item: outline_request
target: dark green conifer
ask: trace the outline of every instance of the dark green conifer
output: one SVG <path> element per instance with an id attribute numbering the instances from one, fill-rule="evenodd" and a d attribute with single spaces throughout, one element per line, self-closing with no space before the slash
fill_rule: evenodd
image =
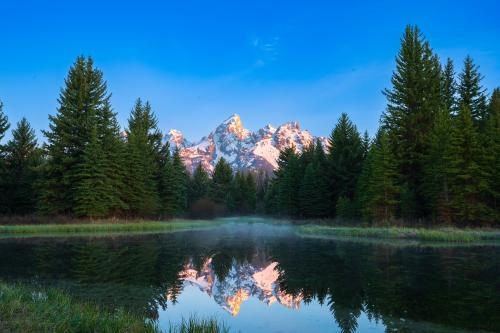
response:
<path id="1" fill-rule="evenodd" d="M 457 89 L 455 79 L 455 75 L 453 62 L 449 57 L 445 66 L 442 72 L 441 79 L 441 90 L 442 108 L 450 113 L 455 113 L 456 109 L 456 93 Z"/>
<path id="2" fill-rule="evenodd" d="M 41 151 L 37 146 L 37 142 L 34 130 L 31 127 L 26 118 L 22 118 L 17 124 L 16 128 L 12 132 L 12 138 L 7 144 L 5 149 L 6 153 L 5 160 L 5 177 L 6 186 L 5 190 L 6 198 L 5 198 L 8 208 L 9 214 L 26 214 L 35 212 L 37 200 L 37 193 L 35 184 L 38 177 L 39 167 L 41 163 Z"/>
<path id="3" fill-rule="evenodd" d="M 451 222 L 450 207 L 449 178 L 448 175 L 449 162 L 447 155 L 450 149 L 450 134 L 452 130 L 453 124 L 449 109 L 443 108 L 437 115 L 434 122 L 430 137 L 430 145 L 429 152 L 426 158 L 425 178 L 424 181 L 425 191 L 433 217 L 445 222 Z"/>
<path id="4" fill-rule="evenodd" d="M 484 152 L 480 144 L 470 109 L 466 106 L 461 106 L 450 135 L 450 146 L 446 158 L 450 198 L 453 217 L 456 222 L 471 224 L 469 223 L 480 224 L 492 219 L 484 199 L 488 190 L 487 175 L 481 166 L 481 156 Z"/>
<path id="5" fill-rule="evenodd" d="M 210 184 L 209 195 L 212 201 L 223 206 L 227 209 L 229 209 L 228 204 L 231 203 L 231 186 L 233 178 L 233 174 L 231 166 L 229 165 L 223 157 L 221 157 L 216 164 L 212 176 L 212 180 Z"/>
<path id="6" fill-rule="evenodd" d="M 401 178 L 398 183 L 406 184 L 408 189 L 413 192 L 415 203 L 407 205 L 414 207 L 418 217 L 426 216 L 428 212 L 426 210 L 427 204 L 423 186 L 424 158 L 428 154 L 429 144 L 429 135 L 434 120 L 435 114 L 440 108 L 442 102 L 440 97 L 441 85 L 441 69 L 438 59 L 417 27 L 408 26 L 401 41 L 401 48 L 396 59 L 396 69 L 391 77 L 392 88 L 383 91 L 387 99 L 387 107 L 382 119 L 384 127 L 387 131 L 390 146 L 394 154 Z"/>
<path id="7" fill-rule="evenodd" d="M 130 211 L 133 215 L 150 215 L 158 213 L 161 210 L 159 192 L 159 186 L 161 151 L 162 147 L 161 142 L 162 136 L 157 126 L 157 120 L 147 101 L 144 105 L 139 98 L 135 104 L 128 121 L 128 129 L 126 130 L 127 142 L 127 169 L 126 186 L 128 190 L 128 204 Z"/>
<path id="8" fill-rule="evenodd" d="M 210 179 L 208 174 L 201 164 L 198 164 L 193 173 L 192 180 L 191 178 L 189 189 L 189 200 L 190 204 L 194 203 L 199 200 L 208 196 L 209 187 Z"/>
<path id="9" fill-rule="evenodd" d="M 111 205 L 113 201 L 108 191 L 111 179 L 105 174 L 106 168 L 104 153 L 97 137 L 97 129 L 93 129 L 90 141 L 86 146 L 84 150 L 81 163 L 78 165 L 77 174 L 79 181 L 75 190 L 75 200 L 74 213 L 78 216 L 82 216 L 94 218 L 104 217 L 109 213 Z"/>
<path id="10" fill-rule="evenodd" d="M 458 93 L 459 95 L 458 102 L 458 106 L 460 109 L 464 108 L 468 108 L 476 125 L 480 125 L 484 123 L 485 117 L 487 110 L 487 104 L 485 90 L 481 83 L 483 77 L 479 72 L 479 67 L 475 64 L 470 56 L 467 56 L 464 62 L 464 67 L 462 71 L 459 75 Z"/>
<path id="11" fill-rule="evenodd" d="M 371 173 L 369 181 L 369 189 L 370 197 L 368 200 L 369 215 L 376 220 L 388 221 L 394 218 L 399 202 L 399 197 L 401 190 L 397 183 L 398 175 L 396 160 L 390 148 L 388 136 L 384 131 L 379 131 L 376 142 L 373 147 L 373 159 L 371 162 Z"/>
<path id="12" fill-rule="evenodd" d="M 56 115 L 49 117 L 49 130 L 44 132 L 47 139 L 46 149 L 47 159 L 43 169 L 43 177 L 41 182 L 42 192 L 40 198 L 40 208 L 43 212 L 53 214 L 73 214 L 77 203 L 77 196 L 82 197 L 77 192 L 82 186 L 81 172 L 85 151 L 93 138 L 94 130 L 96 133 L 97 140 L 94 144 L 99 145 L 102 152 L 104 139 L 109 126 L 114 117 L 110 110 L 109 101 L 110 95 L 107 91 L 107 86 L 101 71 L 95 68 L 92 59 L 80 56 L 70 69 L 59 98 L 59 105 Z M 119 197 L 110 181 L 106 190 L 108 198 L 112 195 Z M 103 165 L 108 166 L 107 156 L 103 154 Z M 119 207 L 119 200 L 113 200 Z M 108 176 L 112 173 L 107 171 Z M 106 123 L 107 118 L 110 122 Z"/>
<path id="13" fill-rule="evenodd" d="M 5 137 L 5 135 L 10 126 L 7 115 L 3 111 L 3 104 L 0 100 L 0 214 L 8 212 L 7 201 L 8 197 L 7 196 L 7 178 L 5 166 L 5 148 L 1 140 Z"/>
<path id="14" fill-rule="evenodd" d="M 180 155 L 179 149 L 176 147 L 172 160 L 172 175 L 171 184 L 172 190 L 171 194 L 172 208 L 172 213 L 175 215 L 179 215 L 185 212 L 188 202 L 187 189 L 189 176 Z"/>
<path id="15" fill-rule="evenodd" d="M 343 113 L 339 119 L 329 138 L 329 149 L 328 153 L 329 169 L 329 174 L 331 178 L 330 190 L 331 200 L 331 208 L 335 207 L 337 201 L 341 196 L 351 201 L 354 197 L 357 180 L 361 172 L 363 160 L 364 150 L 363 144 L 359 133 L 355 125 L 348 118 L 347 114 Z"/>
<path id="16" fill-rule="evenodd" d="M 490 99 L 487 116 L 485 122 L 485 128 L 482 134 L 482 144 L 484 152 L 482 160 L 482 165 L 488 176 L 488 188 L 487 203 L 490 207 L 493 215 L 492 218 L 495 221 L 500 221 L 500 88 L 495 88 Z"/>

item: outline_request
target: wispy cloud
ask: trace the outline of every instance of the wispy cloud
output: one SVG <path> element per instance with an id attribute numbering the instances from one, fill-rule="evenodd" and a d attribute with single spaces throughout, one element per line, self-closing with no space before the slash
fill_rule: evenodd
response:
<path id="1" fill-rule="evenodd" d="M 261 67 L 269 63 L 277 60 L 279 53 L 279 46 L 280 36 L 274 36 L 274 37 L 266 39 L 259 37 L 255 37 L 252 39 L 250 44 L 256 53 L 256 59 L 254 65 L 257 67 Z"/>

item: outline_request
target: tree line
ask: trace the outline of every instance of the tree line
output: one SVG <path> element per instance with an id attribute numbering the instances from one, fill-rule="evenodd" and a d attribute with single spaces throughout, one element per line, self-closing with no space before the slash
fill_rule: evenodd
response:
<path id="1" fill-rule="evenodd" d="M 138 99 L 133 107 L 125 131 L 121 132 L 116 116 L 111 106 L 109 93 L 101 71 L 95 67 L 91 58 L 79 57 L 70 69 L 58 99 L 59 105 L 56 114 L 49 116 L 49 129 L 43 132 L 47 140 L 40 148 L 33 129 L 24 117 L 12 132 L 12 138 L 0 147 L 0 213 L 6 215 L 39 214 L 97 218 L 112 216 L 166 217 L 186 214 L 188 207 L 192 207 L 198 214 L 246 214 L 254 211 L 256 198 L 255 182 L 251 174 L 235 173 L 224 159 L 219 160 L 211 177 L 200 165 L 190 177 L 177 149 L 172 153 L 168 142 L 163 142 L 157 119 L 149 103 Z M 0 103 L 0 143 L 10 126 Z"/>
<path id="2" fill-rule="evenodd" d="M 438 56 L 417 27 L 408 26 L 402 37 L 390 88 L 383 91 L 387 99 L 387 107 L 381 117 L 379 130 L 372 139 L 366 132 L 362 135 L 346 114 L 342 114 L 331 134 L 326 150 L 319 141 L 299 152 L 292 146 L 280 152 L 277 170 L 269 177 L 263 177 L 262 173 L 234 172 L 222 157 L 210 175 L 199 165 L 191 176 L 187 171 L 178 150 L 171 150 L 158 127 L 158 121 L 149 103 L 138 99 L 133 107 L 125 131 L 121 132 L 102 71 L 95 67 L 91 58 L 79 57 L 70 69 L 59 97 L 57 113 L 49 116 L 49 129 L 43 132 L 46 142 L 39 147 L 34 131 L 24 117 L 12 132 L 12 137 L 5 145 L 1 142 L 10 126 L 0 102 L 0 214 L 12 215 L 33 213 L 82 217 L 135 216 L 146 217 L 166 217 L 190 214 L 195 217 L 229 214 L 251 214 L 255 212 L 299 218 L 334 218 L 373 221 L 418 220 L 447 223 L 485 225 L 496 223 L 500 220 L 500 89 L 496 88 L 489 96 L 482 84 L 483 76 L 470 56 L 465 59 L 462 71 L 457 76 L 451 58 L 442 65 Z"/>
<path id="3" fill-rule="evenodd" d="M 338 217 L 348 220 L 384 221 L 406 220 L 479 225 L 491 225 L 500 221 L 500 88 L 495 88 L 489 97 L 482 85 L 483 76 L 470 56 L 466 57 L 462 71 L 456 76 L 451 58 L 443 66 L 418 27 L 408 26 L 401 40 L 401 47 L 396 59 L 396 68 L 391 78 L 392 87 L 383 91 L 387 99 L 387 107 L 381 117 L 380 126 L 374 138 L 370 139 L 366 133 L 362 135 L 346 114 L 342 114 L 330 136 L 326 155 L 319 141 L 299 153 L 292 147 L 281 152 L 274 178 L 266 194 L 267 211 L 295 217 L 315 218 Z"/>

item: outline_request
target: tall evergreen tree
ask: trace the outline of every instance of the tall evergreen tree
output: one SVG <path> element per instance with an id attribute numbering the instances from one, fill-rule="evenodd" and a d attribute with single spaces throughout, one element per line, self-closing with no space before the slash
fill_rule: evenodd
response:
<path id="1" fill-rule="evenodd" d="M 398 176 L 396 160 L 391 150 L 389 143 L 388 135 L 383 130 L 378 133 L 376 142 L 373 146 L 373 158 L 371 166 L 371 172 L 369 182 L 369 192 L 370 196 L 367 202 L 370 216 L 377 220 L 388 221 L 394 218 L 398 203 L 401 190 L 397 183 Z"/>
<path id="2" fill-rule="evenodd" d="M 403 184 L 407 184 L 407 188 L 413 192 L 409 197 L 414 198 L 414 203 L 408 203 L 407 206 L 413 206 L 419 217 L 427 215 L 425 194 L 422 184 L 424 168 L 423 162 L 429 148 L 429 135 L 435 115 L 442 102 L 440 97 L 441 83 L 441 70 L 438 59 L 417 27 L 408 26 L 401 42 L 401 48 L 396 59 L 396 70 L 391 77 L 392 89 L 383 90 L 388 102 L 386 110 L 383 116 L 383 125 L 387 132 L 390 145 L 395 156 L 401 178 L 399 182 Z"/>
<path id="3" fill-rule="evenodd" d="M 176 148 L 172 160 L 172 181 L 171 185 L 172 189 L 171 196 L 172 205 L 173 209 L 172 212 L 174 215 L 178 215 L 184 213 L 187 207 L 188 202 L 187 189 L 189 176 L 180 156 L 179 150 L 180 149 Z"/>
<path id="4" fill-rule="evenodd" d="M 449 162 L 447 155 L 450 149 L 450 135 L 453 125 L 449 110 L 446 105 L 437 115 L 431 132 L 429 153 L 426 157 L 425 177 L 424 179 L 425 191 L 431 211 L 434 217 L 446 222 L 451 222 L 450 207 L 449 178 L 448 175 Z"/>
<path id="5" fill-rule="evenodd" d="M 54 116 L 49 116 L 49 130 L 44 132 L 47 139 L 46 149 L 47 161 L 44 165 L 40 206 L 41 210 L 46 213 L 56 214 L 60 213 L 73 214 L 77 196 L 82 196 L 76 192 L 82 188 L 81 170 L 87 145 L 93 140 L 94 130 L 96 131 L 97 143 L 102 151 L 104 135 L 108 129 L 105 123 L 99 124 L 104 119 L 114 119 L 114 114 L 105 115 L 110 112 L 109 101 L 110 95 L 107 91 L 107 85 L 103 78 L 102 72 L 94 67 L 93 59 L 80 56 L 70 69 L 65 82 L 65 87 L 61 90 L 57 112 Z M 106 192 L 108 196 L 115 191 L 113 184 L 108 182 Z M 104 165 L 108 166 L 108 161 L 103 154 Z"/>
<path id="6" fill-rule="evenodd" d="M 6 133 L 10 126 L 7 115 L 4 113 L 3 108 L 3 102 L 0 101 L 0 142 L 2 141 L 5 136 Z"/>
<path id="7" fill-rule="evenodd" d="M 278 169 L 276 173 L 277 178 L 275 179 L 277 187 L 277 203 L 278 211 L 282 214 L 288 216 L 296 217 L 300 215 L 299 193 L 301 180 L 302 178 L 299 157 L 292 146 L 283 150 L 280 154 L 278 161 Z"/>
<path id="8" fill-rule="evenodd" d="M 228 205 L 232 200 L 231 195 L 231 186 L 233 178 L 233 174 L 231 166 L 229 165 L 223 157 L 221 157 L 216 164 L 212 176 L 212 180 L 210 184 L 209 195 L 210 199 L 214 202 L 218 204 L 222 205 L 227 209 L 229 208 Z"/>
<path id="9" fill-rule="evenodd" d="M 106 216 L 109 212 L 112 199 L 109 195 L 108 189 L 110 180 L 106 174 L 106 164 L 102 147 L 97 137 L 97 129 L 93 128 L 90 140 L 84 149 L 82 160 L 77 169 L 77 174 L 79 181 L 75 190 L 75 199 L 74 213 L 78 216 L 85 216 L 93 218 Z"/>
<path id="10" fill-rule="evenodd" d="M 464 62 L 464 67 L 462 71 L 459 75 L 459 80 L 458 91 L 459 95 L 458 102 L 459 109 L 465 108 L 469 109 L 475 124 L 483 124 L 487 110 L 487 102 L 485 92 L 485 90 L 481 84 L 483 77 L 479 72 L 479 67 L 475 64 L 470 56 L 467 56 Z"/>
<path id="11" fill-rule="evenodd" d="M 248 172 L 245 178 L 245 200 L 247 204 L 248 210 L 246 213 L 250 213 L 251 214 L 255 213 L 256 208 L 257 196 L 257 192 L 256 181 L 252 173 Z"/>
<path id="12" fill-rule="evenodd" d="M 485 129 L 482 138 L 482 144 L 484 148 L 484 153 L 482 161 L 482 165 L 488 176 L 488 196 L 487 203 L 489 204 L 493 214 L 492 220 L 496 221 L 500 221 L 500 88 L 496 88 L 493 92 L 488 107 L 488 111 L 485 123 Z"/>
<path id="13" fill-rule="evenodd" d="M 246 181 L 245 176 L 242 172 L 238 170 L 235 174 L 232 181 L 231 188 L 231 201 L 229 205 L 229 209 L 232 213 L 241 214 L 246 214 L 249 209 L 246 194 Z"/>
<path id="14" fill-rule="evenodd" d="M 450 113 L 455 113 L 456 109 L 456 93 L 457 89 L 455 79 L 455 75 L 453 62 L 449 57 L 445 66 L 442 72 L 441 79 L 441 90 L 442 108 Z"/>
<path id="15" fill-rule="evenodd" d="M 174 210 L 173 206 L 172 197 L 173 185 L 172 187 L 173 173 L 173 167 L 169 141 L 162 145 L 160 152 L 159 164 L 158 185 L 158 190 L 160 202 L 160 215 L 165 216 L 171 216 Z"/>
<path id="16" fill-rule="evenodd" d="M 128 121 L 128 129 L 126 130 L 127 142 L 127 162 L 128 166 L 127 173 L 126 184 L 128 191 L 128 205 L 131 213 L 135 215 L 150 215 L 158 213 L 160 209 L 159 184 L 158 181 L 161 172 L 160 168 L 161 154 L 162 147 L 161 142 L 162 135 L 157 126 L 157 120 L 151 109 L 150 105 L 147 101 L 144 105 L 140 99 L 137 99 Z"/>
<path id="17" fill-rule="evenodd" d="M 329 167 L 329 171 L 331 179 L 331 206 L 335 207 L 337 201 L 341 196 L 348 200 L 352 200 L 354 196 L 357 180 L 361 172 L 364 152 L 361 137 L 355 125 L 348 118 L 347 114 L 343 113 L 339 119 L 329 138 L 329 149 L 328 153 Z"/>
<path id="18" fill-rule="evenodd" d="M 491 217 L 485 203 L 484 196 L 488 189 L 488 185 L 486 180 L 487 175 L 481 166 L 480 159 L 483 153 L 473 121 L 472 114 L 468 106 L 462 106 L 460 109 L 451 132 L 450 143 L 450 148 L 446 156 L 447 162 L 447 172 L 450 185 L 449 192 L 450 192 L 452 212 L 454 220 L 460 223 L 479 223 L 488 221 Z"/>
<path id="19" fill-rule="evenodd" d="M 197 202 L 199 200 L 208 196 L 209 189 L 210 179 L 208 174 L 201 164 L 198 164 L 193 173 L 189 188 L 189 200 L 190 204 Z"/>
<path id="20" fill-rule="evenodd" d="M 8 211 L 7 204 L 7 178 L 5 166 L 5 149 L 2 143 L 3 138 L 4 138 L 6 133 L 10 126 L 7 115 L 3 111 L 3 104 L 0 100 L 0 213 L 4 213 Z"/>
<path id="21" fill-rule="evenodd" d="M 35 184 L 38 176 L 38 168 L 41 163 L 41 151 L 37 146 L 37 142 L 34 130 L 31 127 L 26 118 L 22 118 L 17 124 L 16 128 L 12 131 L 12 138 L 7 144 L 6 148 L 5 167 L 6 185 L 5 192 L 7 194 L 6 199 L 10 214 L 24 214 L 33 213 L 36 208 L 37 196 Z"/>
<path id="22" fill-rule="evenodd" d="M 126 158 L 127 153 L 124 139 L 120 132 L 120 127 L 117 120 L 117 114 L 112 110 L 109 99 L 102 109 L 97 115 L 97 138 L 102 154 L 102 172 L 107 178 L 106 187 L 104 190 L 106 197 L 109 198 L 108 209 L 108 214 L 119 214 L 128 209 L 127 200 L 127 190 L 125 187 L 125 180 L 127 175 Z"/>

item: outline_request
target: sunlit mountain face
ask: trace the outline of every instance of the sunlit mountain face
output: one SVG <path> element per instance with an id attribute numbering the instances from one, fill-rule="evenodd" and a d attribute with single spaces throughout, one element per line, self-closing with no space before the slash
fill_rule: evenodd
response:
<path id="1" fill-rule="evenodd" d="M 233 332 L 420 332 L 500 332 L 500 285 L 498 281 L 500 247 L 487 245 L 480 247 L 422 247 L 411 243 L 394 245 L 298 237 L 291 227 L 254 223 L 237 223 L 207 230 L 152 235 L 58 238 L 0 239 L 0 280 L 8 282 L 22 282 L 63 289 L 79 300 L 91 301 L 110 308 L 118 307 L 147 316 L 168 332 L 169 325 L 193 314 L 203 317 L 215 316 L 228 324 Z"/>
<path id="2" fill-rule="evenodd" d="M 223 158 L 236 170 L 265 170 L 270 171 L 276 169 L 279 153 L 286 148 L 294 148 L 298 153 L 318 140 L 325 150 L 329 143 L 326 137 L 315 137 L 307 130 L 301 129 L 297 121 L 291 121 L 281 125 L 276 128 L 269 123 L 255 132 L 245 129 L 239 116 L 235 114 L 225 120 L 211 132 L 196 143 L 189 142 L 179 130 L 171 129 L 165 137 L 169 143 L 172 150 L 179 149 L 180 155 L 187 168 L 191 173 L 199 164 L 211 173 L 219 158 Z"/>
<path id="3" fill-rule="evenodd" d="M 255 298 L 268 305 L 276 303 L 282 306 L 293 309 L 298 309 L 303 298 L 301 294 L 295 295 L 288 294 L 280 289 L 278 278 L 280 274 L 277 268 L 278 262 L 272 262 L 262 265 L 256 265 L 249 263 L 238 263 L 234 260 L 226 276 L 218 277 L 214 270 L 212 263 L 212 258 L 208 258 L 203 264 L 200 270 L 196 269 L 192 261 L 190 261 L 185 265 L 183 270 L 179 273 L 179 277 L 187 284 L 195 286 L 212 297 L 217 304 L 228 313 L 233 316 L 238 315 L 242 303 L 251 297 Z"/>

